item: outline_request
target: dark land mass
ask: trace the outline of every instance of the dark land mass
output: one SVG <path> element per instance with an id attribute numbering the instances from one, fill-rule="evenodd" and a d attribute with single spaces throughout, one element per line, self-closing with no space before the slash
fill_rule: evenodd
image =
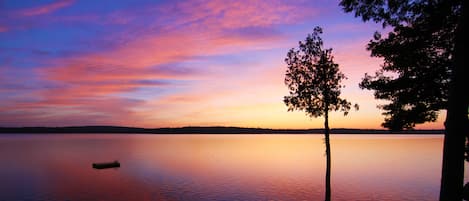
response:
<path id="1" fill-rule="evenodd" d="M 145 128 L 129 127 L 107 126 L 79 126 L 75 127 L 0 127 L 0 133 L 112 133 L 119 134 L 117 133 L 148 134 L 323 134 L 325 129 L 276 129 L 254 128 L 230 127 L 221 127 L 217 126 L 213 127 L 191 127 L 169 128 Z M 348 129 L 340 128 L 338 129 L 331 129 L 331 134 L 443 134 L 445 130 L 407 130 L 398 132 L 379 129 Z"/>

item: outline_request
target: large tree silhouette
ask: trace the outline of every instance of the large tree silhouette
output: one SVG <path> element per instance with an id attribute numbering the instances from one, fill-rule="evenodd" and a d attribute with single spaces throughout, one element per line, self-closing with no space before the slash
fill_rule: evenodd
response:
<path id="1" fill-rule="evenodd" d="M 389 104 L 379 106 L 384 110 L 385 120 L 382 126 L 395 130 L 414 128 L 415 124 L 436 120 L 439 110 L 446 109 L 447 113 L 445 125 L 446 130 L 444 143 L 442 177 L 440 195 L 440 200 L 461 200 L 464 175 L 464 153 L 465 137 L 469 132 L 468 110 L 469 104 L 469 94 L 466 88 L 469 86 L 468 60 L 467 56 L 468 48 L 468 0 L 418 0 L 414 1 L 402 0 L 375 1 L 361 0 L 342 0 L 340 4 L 346 12 L 354 12 L 356 17 L 360 17 L 365 21 L 381 22 L 383 26 L 392 28 L 385 38 L 376 32 L 374 39 L 367 44 L 372 56 L 384 58 L 384 63 L 381 68 L 374 76 L 366 75 L 359 87 L 375 91 L 375 98 L 388 100 Z M 394 76 L 386 74 L 390 71 Z"/>
<path id="2" fill-rule="evenodd" d="M 288 66 L 285 79 L 285 83 L 290 91 L 288 96 L 284 96 L 284 102 L 288 107 L 288 111 L 298 110 L 305 111 L 311 117 L 315 117 L 324 116 L 325 139 L 326 149 L 326 183 L 325 200 L 329 201 L 331 196 L 330 178 L 331 170 L 331 156 L 329 135 L 330 131 L 328 123 L 329 117 L 329 111 L 342 111 L 346 116 L 351 107 L 351 103 L 344 99 L 340 98 L 341 88 L 342 88 L 341 81 L 346 78 L 344 74 L 339 71 L 339 65 L 333 62 L 332 49 L 324 49 L 321 37 L 322 31 L 321 27 L 315 27 L 313 33 L 308 35 L 305 41 L 299 41 L 299 49 L 291 48 L 285 60 Z M 354 106 L 358 109 L 358 105 Z"/>

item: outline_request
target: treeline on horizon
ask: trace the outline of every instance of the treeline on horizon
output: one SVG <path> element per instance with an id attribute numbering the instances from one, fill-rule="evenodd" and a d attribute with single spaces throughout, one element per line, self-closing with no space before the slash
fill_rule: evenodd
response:
<path id="1" fill-rule="evenodd" d="M 278 129 L 256 128 L 230 127 L 215 126 L 209 127 L 188 127 L 166 128 L 146 128 L 130 127 L 108 126 L 74 126 L 72 127 L 0 127 L 0 133 L 117 133 L 153 134 L 323 134 L 324 129 Z M 400 131 L 393 131 L 381 129 L 352 129 L 340 128 L 338 129 L 331 129 L 331 134 L 443 134 L 445 130 L 439 129 L 410 130 Z"/>

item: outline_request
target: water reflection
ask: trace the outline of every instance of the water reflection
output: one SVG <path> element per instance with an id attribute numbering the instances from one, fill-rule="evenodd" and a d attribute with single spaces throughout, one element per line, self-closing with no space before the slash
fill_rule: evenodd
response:
<path id="1" fill-rule="evenodd" d="M 4 181 L 0 185 L 0 200 L 323 200 L 323 182 L 325 167 L 324 147 L 321 135 L 26 135 L 22 136 L 2 135 L 0 139 L 0 159 L 4 165 L 0 168 L 0 177 Z M 395 136 L 333 135 L 331 139 L 332 153 L 332 176 L 333 200 L 437 200 L 438 196 L 442 141 L 442 136 Z M 118 160 L 123 165 L 118 169 L 97 170 L 90 168 L 93 162 Z"/>

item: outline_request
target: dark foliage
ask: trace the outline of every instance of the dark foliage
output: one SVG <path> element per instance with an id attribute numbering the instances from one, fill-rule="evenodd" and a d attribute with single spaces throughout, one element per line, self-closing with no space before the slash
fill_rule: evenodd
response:
<path id="1" fill-rule="evenodd" d="M 382 23 L 384 27 L 393 27 L 384 39 L 379 32 L 375 32 L 374 39 L 369 42 L 367 49 L 371 51 L 371 56 L 383 58 L 384 62 L 380 70 L 373 75 L 366 74 L 359 86 L 364 89 L 374 90 L 375 98 L 390 101 L 379 108 L 384 110 L 385 120 L 382 126 L 394 130 L 411 129 L 417 124 L 436 120 L 439 110 L 446 109 L 447 105 L 450 78 L 454 55 L 455 32 L 461 10 L 460 1 L 405 1 L 401 0 L 387 1 L 357 1 L 345 0 L 340 3 L 346 12 L 355 11 L 355 15 L 366 21 L 371 20 Z"/>
<path id="2" fill-rule="evenodd" d="M 288 53 L 285 61 L 288 66 L 285 79 L 285 83 L 290 90 L 289 95 L 284 97 L 284 102 L 288 107 L 288 111 L 299 110 L 305 111 L 311 117 L 325 116 L 324 124 L 326 152 L 326 163 L 325 200 L 330 201 L 331 195 L 331 185 L 330 181 L 331 167 L 331 156 L 329 135 L 330 131 L 328 123 L 328 111 L 342 111 L 346 116 L 351 107 L 351 103 L 344 99 L 340 98 L 341 81 L 346 78 L 344 74 L 339 71 L 339 65 L 333 62 L 332 49 L 324 49 L 321 37 L 322 31 L 321 27 L 315 27 L 313 33 L 308 35 L 305 41 L 299 41 L 299 49 L 292 48 Z M 358 104 L 354 107 L 358 110 Z"/>
<path id="3" fill-rule="evenodd" d="M 285 79 L 285 83 L 288 87 L 290 91 L 290 95 L 284 97 L 284 101 L 287 106 L 289 111 L 298 110 L 303 110 L 311 117 L 317 117 L 322 116 L 328 111 L 342 111 L 346 116 L 351 107 L 351 103 L 344 99 L 340 98 L 341 81 L 347 77 L 341 72 L 340 73 L 338 64 L 333 62 L 332 49 L 324 49 L 322 40 L 319 35 L 323 33 L 321 27 L 316 27 L 313 33 L 308 35 L 305 41 L 299 41 L 299 49 L 290 49 L 285 60 L 288 66 Z"/>
<path id="4" fill-rule="evenodd" d="M 386 38 L 382 38 L 380 33 L 375 33 L 374 39 L 367 44 L 372 56 L 384 58 L 384 63 L 379 71 L 373 76 L 366 75 L 361 84 L 362 88 L 375 90 L 375 98 L 389 100 L 389 104 L 381 106 L 386 116 L 383 126 L 395 130 L 414 128 L 415 124 L 436 120 L 439 109 L 447 109 L 442 167 L 442 175 L 440 193 L 440 201 L 462 200 L 464 175 L 464 158 L 466 138 L 469 134 L 469 122 L 468 118 L 469 98 L 467 91 L 469 84 L 469 64 L 467 55 L 469 51 L 468 28 L 469 13 L 467 0 L 387 0 L 342 0 L 340 4 L 346 12 L 354 12 L 356 17 L 360 17 L 365 21 L 381 22 L 384 27 L 392 27 Z"/>

